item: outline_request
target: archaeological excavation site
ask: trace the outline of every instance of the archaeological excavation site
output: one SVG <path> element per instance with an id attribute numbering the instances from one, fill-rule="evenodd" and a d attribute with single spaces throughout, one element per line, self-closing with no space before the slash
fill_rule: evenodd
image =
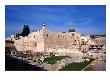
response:
<path id="1" fill-rule="evenodd" d="M 41 29 L 31 32 L 26 36 L 18 35 L 12 35 L 9 37 L 5 39 L 5 70 L 8 71 L 105 71 L 106 69 L 106 35 L 83 35 L 80 33 L 72 29 L 66 32 L 57 32 L 53 30 L 49 30 L 45 23 L 44 22 L 41 26 Z"/>

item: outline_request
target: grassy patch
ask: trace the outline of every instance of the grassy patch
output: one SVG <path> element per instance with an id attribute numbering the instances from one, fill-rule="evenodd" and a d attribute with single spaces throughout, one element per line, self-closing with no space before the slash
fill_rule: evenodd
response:
<path id="1" fill-rule="evenodd" d="M 90 61 L 86 61 L 79 63 L 72 63 L 65 66 L 64 68 L 60 69 L 60 71 L 80 71 L 81 70 L 92 62 L 94 59 L 91 58 Z"/>
<path id="2" fill-rule="evenodd" d="M 54 64 L 58 62 L 56 61 L 61 61 L 61 60 L 66 58 L 67 57 L 69 56 L 50 56 L 52 57 L 45 58 L 43 62 L 44 63 L 50 64 Z"/>

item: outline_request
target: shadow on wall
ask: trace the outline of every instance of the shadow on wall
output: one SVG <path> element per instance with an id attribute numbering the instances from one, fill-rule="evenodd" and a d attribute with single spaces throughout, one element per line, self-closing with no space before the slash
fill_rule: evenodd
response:
<path id="1" fill-rule="evenodd" d="M 5 58 L 5 71 L 47 71 L 47 70 L 40 67 L 35 66 L 35 65 L 28 64 L 28 62 L 20 60 L 17 59 L 6 55 Z"/>

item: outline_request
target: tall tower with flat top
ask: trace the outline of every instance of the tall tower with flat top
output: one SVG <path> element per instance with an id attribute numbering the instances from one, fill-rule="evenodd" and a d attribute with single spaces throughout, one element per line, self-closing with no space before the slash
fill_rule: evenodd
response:
<path id="1" fill-rule="evenodd" d="M 46 25 L 44 22 L 42 25 L 43 29 L 45 29 Z"/>

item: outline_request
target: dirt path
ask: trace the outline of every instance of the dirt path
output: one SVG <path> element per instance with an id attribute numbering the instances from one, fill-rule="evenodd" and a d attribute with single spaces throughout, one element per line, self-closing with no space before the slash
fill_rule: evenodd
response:
<path id="1" fill-rule="evenodd" d="M 88 66 L 82 71 L 105 71 L 106 69 L 106 64 L 105 60 L 101 59 L 103 60 L 100 60 L 96 59 L 96 60 L 92 62 L 89 66 Z"/>

